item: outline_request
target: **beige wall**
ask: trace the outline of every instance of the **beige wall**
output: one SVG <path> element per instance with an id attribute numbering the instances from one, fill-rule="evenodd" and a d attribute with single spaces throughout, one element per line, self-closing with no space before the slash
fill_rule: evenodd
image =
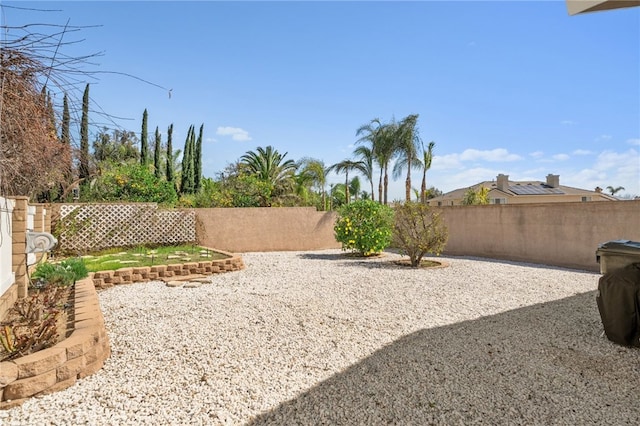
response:
<path id="1" fill-rule="evenodd" d="M 237 253 L 255 251 L 296 251 L 333 248 L 339 248 L 340 244 L 334 239 L 333 227 L 335 220 L 335 212 L 320 212 L 312 207 L 307 208 L 224 208 L 196 209 L 196 231 L 198 243 L 205 246 Z"/>
<path id="2" fill-rule="evenodd" d="M 625 239 L 640 242 L 640 201 L 617 201 L 613 202 L 583 203 L 563 203 L 516 205 L 457 206 L 440 209 L 451 234 L 444 254 L 474 256 L 522 261 L 598 271 L 595 252 L 599 244 L 610 240 Z"/>
<path id="3" fill-rule="evenodd" d="M 473 256 L 520 261 L 588 270 L 599 271 L 599 266 L 594 253 L 600 243 L 618 239 L 640 241 L 640 200 L 590 203 L 566 203 L 510 205 L 462 206 L 441 208 L 443 217 L 449 228 L 450 237 L 444 255 Z M 336 216 L 333 212 L 318 212 L 311 208 L 219 208 L 215 209 L 196 209 L 196 232 L 199 243 L 206 246 L 238 253 L 251 251 L 312 250 L 341 247 L 334 239 L 333 227 Z"/>
<path id="4" fill-rule="evenodd" d="M 526 204 L 557 203 L 582 202 L 582 197 L 587 197 L 591 198 L 587 202 L 592 202 L 611 201 L 606 195 L 597 193 L 574 194 L 540 195 L 524 195 L 514 196 L 495 190 L 491 190 L 487 196 L 493 205 L 493 199 L 497 198 L 506 199 L 506 204 Z M 452 201 L 454 206 L 462 205 L 464 198 L 458 197 L 451 197 L 443 198 L 439 197 L 428 201 L 429 206 L 438 206 L 438 201 L 443 206 L 451 206 Z"/>

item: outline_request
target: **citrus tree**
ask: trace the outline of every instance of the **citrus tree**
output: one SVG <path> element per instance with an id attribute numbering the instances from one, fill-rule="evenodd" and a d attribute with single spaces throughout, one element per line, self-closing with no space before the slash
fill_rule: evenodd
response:
<path id="1" fill-rule="evenodd" d="M 379 253 L 391 244 L 393 221 L 393 210 L 388 206 L 369 200 L 359 200 L 339 207 L 338 216 L 334 229 L 336 240 L 342 244 L 342 249 L 357 252 L 364 256 L 370 256 Z"/>

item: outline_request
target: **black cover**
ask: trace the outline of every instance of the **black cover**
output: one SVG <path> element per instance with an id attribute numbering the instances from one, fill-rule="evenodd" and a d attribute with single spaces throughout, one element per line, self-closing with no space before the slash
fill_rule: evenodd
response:
<path id="1" fill-rule="evenodd" d="M 640 263 L 635 263 L 603 275 L 599 280 L 598 288 L 599 292 L 596 299 L 606 336 L 613 342 L 623 345 L 640 347 Z"/>

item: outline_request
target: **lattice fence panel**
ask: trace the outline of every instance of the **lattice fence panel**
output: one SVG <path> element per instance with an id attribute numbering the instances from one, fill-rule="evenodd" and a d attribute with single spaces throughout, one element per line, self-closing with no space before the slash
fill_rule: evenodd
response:
<path id="1" fill-rule="evenodd" d="M 73 251 L 81 253 L 115 247 L 123 247 L 150 244 L 173 244 L 188 243 L 196 241 L 195 224 L 195 212 L 191 210 L 160 210 L 155 203 L 134 203 L 130 204 L 66 204 L 60 205 L 53 228 L 58 237 L 60 250 L 68 252 Z"/>

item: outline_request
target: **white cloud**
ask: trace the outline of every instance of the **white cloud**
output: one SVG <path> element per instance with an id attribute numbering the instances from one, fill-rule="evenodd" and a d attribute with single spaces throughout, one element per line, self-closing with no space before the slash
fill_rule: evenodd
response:
<path id="1" fill-rule="evenodd" d="M 640 146 L 640 138 L 633 138 L 631 139 L 626 140 L 627 144 L 634 146 Z"/>
<path id="2" fill-rule="evenodd" d="M 514 154 L 510 154 L 506 149 L 501 148 L 497 148 L 497 149 L 480 151 L 475 149 L 468 149 L 464 151 L 460 156 L 460 161 L 475 161 L 482 160 L 492 162 L 506 162 L 517 161 L 523 159 L 518 155 Z"/>
<path id="3" fill-rule="evenodd" d="M 572 152 L 573 155 L 580 155 L 578 156 L 590 155 L 594 153 L 588 150 L 577 149 Z"/>
<path id="4" fill-rule="evenodd" d="M 592 189 L 598 186 L 602 188 L 609 186 L 622 186 L 626 189 L 619 195 L 631 194 L 629 195 L 640 195 L 640 152 L 634 149 L 630 149 L 625 152 L 604 151 L 598 155 L 594 164 L 581 170 L 576 173 L 561 176 L 561 183 L 571 186 L 587 189 Z"/>
<path id="5" fill-rule="evenodd" d="M 536 151 L 529 154 L 529 155 L 534 158 L 538 159 L 543 157 L 544 153 L 545 152 L 540 151 Z"/>
<path id="6" fill-rule="evenodd" d="M 570 158 L 569 155 L 565 154 L 557 154 L 552 156 L 553 159 L 559 161 L 565 161 L 569 159 Z"/>
<path id="7" fill-rule="evenodd" d="M 614 137 L 610 135 L 601 135 L 594 139 L 595 142 L 599 142 L 611 140 Z"/>
<path id="8" fill-rule="evenodd" d="M 231 136 L 233 140 L 238 141 L 248 141 L 252 140 L 247 131 L 241 128 L 233 127 L 218 127 L 216 131 L 217 135 L 227 136 Z"/>
<path id="9" fill-rule="evenodd" d="M 445 155 L 434 155 L 432 163 L 432 169 L 437 170 L 457 169 L 462 168 L 462 164 L 460 162 L 458 154 L 449 154 Z"/>
<path id="10" fill-rule="evenodd" d="M 436 170 L 465 169 L 463 162 L 477 162 L 481 161 L 494 162 L 510 162 L 522 160 L 522 157 L 518 155 L 509 153 L 506 149 L 498 148 L 499 149 L 487 150 L 466 149 L 460 154 L 457 153 L 444 155 L 435 155 L 433 158 L 432 169 Z"/>
<path id="11" fill-rule="evenodd" d="M 484 181 L 494 181 L 499 173 L 505 173 L 504 170 L 500 171 L 479 167 L 451 173 L 442 172 L 438 173 L 432 173 L 427 175 L 427 185 L 432 187 L 432 185 L 446 193 L 453 190 L 461 188 L 466 188 Z M 404 194 L 404 183 L 402 179 L 398 179 L 397 184 L 401 194 Z M 419 179 L 413 183 L 417 188 L 421 184 Z"/>

